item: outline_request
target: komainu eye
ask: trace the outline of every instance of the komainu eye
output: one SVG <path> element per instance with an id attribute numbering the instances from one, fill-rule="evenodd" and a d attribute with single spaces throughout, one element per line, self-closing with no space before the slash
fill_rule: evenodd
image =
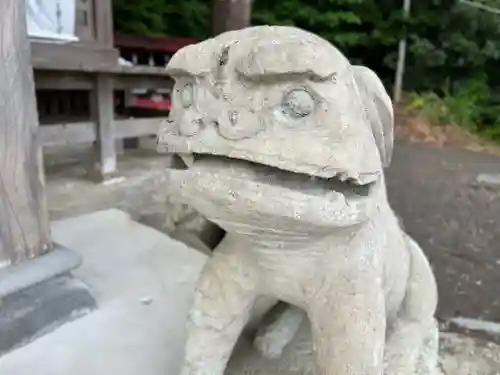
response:
<path id="1" fill-rule="evenodd" d="M 180 91 L 180 99 L 183 106 L 186 109 L 192 106 L 194 101 L 193 85 L 189 83 L 188 82 Z"/>
<path id="2" fill-rule="evenodd" d="M 303 89 L 295 89 L 286 94 L 283 100 L 282 105 L 282 109 L 285 114 L 293 118 L 301 118 L 305 117 L 309 115 L 313 112 L 315 104 L 314 98 L 312 97 L 310 93 Z"/>

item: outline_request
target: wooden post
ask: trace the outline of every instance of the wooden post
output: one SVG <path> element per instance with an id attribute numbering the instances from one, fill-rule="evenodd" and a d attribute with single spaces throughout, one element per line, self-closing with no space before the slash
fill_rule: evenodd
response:
<path id="1" fill-rule="evenodd" d="M 251 18 L 252 0 L 214 0 L 213 4 L 212 27 L 214 36 L 223 32 L 233 30 L 241 29 L 250 26 Z"/>
<path id="2" fill-rule="evenodd" d="M 1 0 L 0 5 L 0 209 L 0 267 L 14 264 L 24 260 L 30 259 L 50 250 L 51 246 L 48 214 L 46 205 L 41 147 L 38 141 L 38 119 L 32 68 L 30 64 L 30 46 L 27 34 L 24 0 Z"/>
<path id="3" fill-rule="evenodd" d="M 95 10 L 95 16 L 96 34 L 98 43 L 105 46 L 109 47 L 113 47 L 113 27 L 112 4 L 112 0 L 97 0 L 94 2 Z"/>
<path id="4" fill-rule="evenodd" d="M 96 75 L 95 89 L 91 94 L 92 116 L 96 124 L 96 139 L 95 147 L 96 165 L 93 166 L 98 173 L 98 179 L 104 180 L 116 173 L 117 167 L 117 158 L 116 145 L 114 137 L 114 108 L 113 85 L 113 81 L 111 76 L 103 74 Z"/>
<path id="5" fill-rule="evenodd" d="M 87 287 L 75 281 L 68 273 L 80 265 L 82 259 L 70 250 L 52 245 L 45 193 L 41 146 L 38 132 L 39 128 L 30 47 L 27 31 L 25 0 L 0 0 L 0 287 L 0 356 L 75 318 L 96 308 L 95 300 Z"/>
<path id="6" fill-rule="evenodd" d="M 114 138 L 114 87 L 112 77 L 104 74 L 99 74 L 96 78 L 95 90 L 92 94 L 92 115 L 97 124 L 96 129 L 96 135 L 97 139 L 95 152 L 97 157 L 98 178 L 103 180 L 116 173 L 117 167 L 117 143 Z M 113 47 L 113 26 L 112 7 L 111 0 L 99 0 L 94 2 L 95 6 L 95 19 L 97 42 L 104 46 Z"/>
<path id="7" fill-rule="evenodd" d="M 402 93 L 403 85 L 403 80 L 406 61 L 407 39 L 406 31 L 402 36 L 399 42 L 398 55 L 398 59 L 395 77 L 394 91 L 393 98 L 393 102 L 396 103 L 400 102 Z M 410 14 L 411 4 L 411 0 L 403 0 L 403 14 L 405 19 L 409 19 L 408 18 Z"/>

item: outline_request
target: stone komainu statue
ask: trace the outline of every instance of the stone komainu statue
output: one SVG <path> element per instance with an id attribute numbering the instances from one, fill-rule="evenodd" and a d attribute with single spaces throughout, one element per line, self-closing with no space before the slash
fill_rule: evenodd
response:
<path id="1" fill-rule="evenodd" d="M 351 65 L 341 52 L 320 37 L 296 28 L 260 26 L 226 33 L 178 51 L 168 64 L 167 70 L 175 80 L 172 113 L 159 135 L 159 149 L 179 155 L 186 166 L 171 172 L 171 183 L 183 200 L 228 232 L 202 271 L 189 317 L 187 345 L 182 375 L 222 375 L 235 343 L 258 301 L 263 298 L 273 302 L 284 301 L 290 304 L 290 309 L 270 325 L 261 329 L 256 341 L 257 348 L 269 356 L 277 355 L 296 330 L 303 314 L 307 314 L 312 330 L 316 375 L 392 375 L 433 374 L 436 367 L 438 329 L 434 317 L 437 301 L 436 283 L 430 267 L 421 249 L 401 228 L 387 200 L 383 169 L 390 162 L 393 144 L 393 114 L 392 103 L 377 75 L 365 67 Z"/>

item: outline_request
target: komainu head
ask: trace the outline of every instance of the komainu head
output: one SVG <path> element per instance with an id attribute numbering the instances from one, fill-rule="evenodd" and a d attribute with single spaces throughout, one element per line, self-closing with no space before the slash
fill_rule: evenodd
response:
<path id="1" fill-rule="evenodd" d="M 175 80 L 171 117 L 159 133 L 159 149 L 179 155 L 183 161 L 182 168 L 172 173 L 172 181 L 187 202 L 224 228 L 239 223 L 245 227 L 277 230 L 276 225 L 300 231 L 353 225 L 369 218 L 385 195 L 383 167 L 389 164 L 393 145 L 393 114 L 392 103 L 377 75 L 366 67 L 352 65 L 343 54 L 326 40 L 300 29 L 289 27 L 260 26 L 225 33 L 197 44 L 185 47 L 176 53 L 167 66 L 167 71 Z M 276 218 L 280 218 L 282 224 L 277 224 Z"/>

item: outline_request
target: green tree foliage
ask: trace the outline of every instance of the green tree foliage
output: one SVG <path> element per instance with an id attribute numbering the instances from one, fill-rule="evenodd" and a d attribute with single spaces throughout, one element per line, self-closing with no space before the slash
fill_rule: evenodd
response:
<path id="1" fill-rule="evenodd" d="M 113 7 L 115 28 L 125 33 L 145 35 L 167 35 L 191 37 L 201 39 L 208 37 L 210 32 L 209 28 L 211 16 L 211 1 L 207 0 L 113 0 Z"/>
<path id="2" fill-rule="evenodd" d="M 356 63 L 362 62 L 378 72 L 387 84 L 391 84 L 396 66 L 398 40 L 404 31 L 408 37 L 408 52 L 405 79 L 405 89 L 423 93 L 423 97 L 435 97 L 424 93 L 431 92 L 441 98 L 457 97 L 456 102 L 447 101 L 448 107 L 469 108 L 457 117 L 463 118 L 463 113 L 473 113 L 468 121 L 484 124 L 476 126 L 477 130 L 500 135 L 500 90 L 500 16 L 461 3 L 457 0 L 413 0 L 410 19 L 405 21 L 402 14 L 402 0 L 287 0 L 275 1 L 255 0 L 253 6 L 253 24 L 294 25 L 316 33 L 334 43 Z M 203 39 L 210 36 L 211 0 L 113 0 L 116 28 L 129 33 L 177 35 Z M 500 8 L 500 0 L 475 0 L 489 6 Z M 470 103 L 464 104 L 469 97 Z"/>

